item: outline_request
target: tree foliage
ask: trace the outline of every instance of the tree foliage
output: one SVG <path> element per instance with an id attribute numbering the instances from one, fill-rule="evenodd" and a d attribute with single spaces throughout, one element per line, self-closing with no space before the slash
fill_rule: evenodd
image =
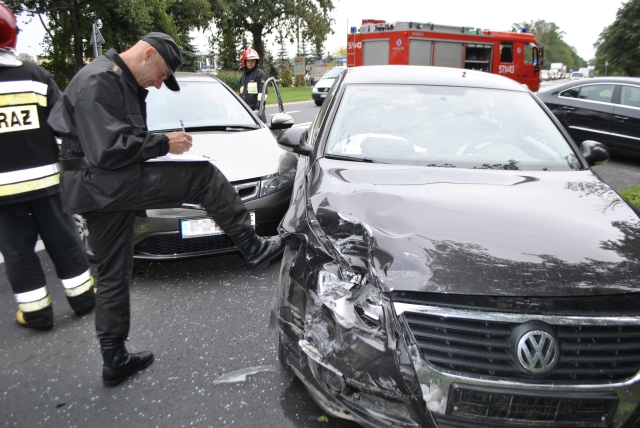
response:
<path id="1" fill-rule="evenodd" d="M 562 63 L 566 65 L 568 70 L 572 68 L 576 70 L 587 65 L 586 61 L 578 55 L 576 50 L 573 46 L 569 46 L 563 39 L 565 33 L 560 28 L 556 23 L 540 20 L 535 21 L 516 23 L 512 25 L 512 30 L 516 31 L 523 27 L 529 32 L 534 34 L 539 45 L 544 49 L 543 68 L 548 69 L 551 63 Z"/>
<path id="2" fill-rule="evenodd" d="M 93 23 L 99 19 L 102 23 L 101 32 L 105 39 L 103 50 L 114 48 L 120 52 L 130 47 L 142 36 L 151 31 L 160 31 L 171 35 L 179 45 L 185 46 L 189 41 L 188 34 L 191 29 L 207 27 L 212 17 L 211 7 L 208 0 L 110 0 L 106 1 L 84 0 L 5 0 L 6 4 L 16 13 L 25 13 L 41 21 L 46 30 L 44 45 L 49 61 L 44 66 L 51 71 L 59 86 L 63 88 L 78 70 L 94 57 L 93 49 L 89 42 Z"/>
<path id="3" fill-rule="evenodd" d="M 600 74 L 604 74 L 605 68 L 605 61 L 608 61 L 607 74 L 616 74 L 632 76 L 640 76 L 640 0 L 628 0 L 617 12 L 615 21 L 603 30 L 595 44 L 596 50 L 596 60 L 594 65 Z"/>
<path id="4" fill-rule="evenodd" d="M 297 34 L 299 29 L 307 40 L 313 40 L 314 44 L 323 44 L 331 30 L 330 26 L 332 21 L 330 14 L 334 7 L 333 0 L 263 0 L 259 1 L 251 0 L 210 0 L 215 18 L 216 27 L 220 29 L 232 29 L 252 34 L 252 46 L 263 59 L 265 54 L 264 37 L 281 29 L 288 35 Z"/>

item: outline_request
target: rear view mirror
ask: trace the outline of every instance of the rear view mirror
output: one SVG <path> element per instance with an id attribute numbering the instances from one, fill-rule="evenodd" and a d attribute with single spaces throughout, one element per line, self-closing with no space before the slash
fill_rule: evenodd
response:
<path id="1" fill-rule="evenodd" d="M 590 166 L 594 166 L 601 165 L 605 163 L 609 160 L 610 156 L 609 150 L 602 144 L 596 141 L 591 140 L 587 140 L 582 142 L 581 146 L 580 146 L 582 154 L 587 161 Z"/>
<path id="2" fill-rule="evenodd" d="M 309 156 L 313 153 L 313 147 L 307 144 L 307 129 L 302 127 L 297 127 L 288 129 L 287 129 L 280 133 L 277 139 L 277 143 L 282 149 L 302 155 Z"/>
<path id="3" fill-rule="evenodd" d="M 269 128 L 273 130 L 286 129 L 293 127 L 294 122 L 293 118 L 289 115 L 285 113 L 275 113 L 272 117 Z"/>

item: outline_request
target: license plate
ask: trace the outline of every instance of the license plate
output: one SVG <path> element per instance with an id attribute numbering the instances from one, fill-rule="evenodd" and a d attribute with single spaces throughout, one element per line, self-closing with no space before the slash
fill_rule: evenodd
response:
<path id="1" fill-rule="evenodd" d="M 190 238 L 224 234 L 224 231 L 210 218 L 200 218 L 196 219 L 180 219 L 180 229 L 182 238 Z M 255 228 L 255 213 L 250 211 L 251 223 Z"/>
<path id="2" fill-rule="evenodd" d="M 326 98 L 327 94 L 321 94 L 321 98 Z"/>

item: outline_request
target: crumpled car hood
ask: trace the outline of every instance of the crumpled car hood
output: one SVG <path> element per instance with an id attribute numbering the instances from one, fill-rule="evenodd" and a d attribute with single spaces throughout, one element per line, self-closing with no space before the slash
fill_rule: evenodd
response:
<path id="1" fill-rule="evenodd" d="M 212 163 L 218 167 L 231 182 L 256 178 L 277 173 L 279 168 L 279 159 L 286 152 L 279 148 L 273 135 L 267 127 L 262 129 L 234 132 L 212 131 L 190 132 L 193 137 L 193 145 L 188 154 L 201 154 L 209 157 Z"/>
<path id="2" fill-rule="evenodd" d="M 529 296 L 594 295 L 640 291 L 640 226 L 637 215 L 619 196 L 590 171 L 542 172 L 447 169 L 360 163 L 320 159 L 309 174 L 308 195 L 313 210 L 324 232 L 348 263 L 355 265 L 366 256 L 386 291 L 397 290 L 487 295 Z M 363 236 L 346 236 L 343 224 L 362 223 L 370 235 L 368 250 L 363 249 Z"/>

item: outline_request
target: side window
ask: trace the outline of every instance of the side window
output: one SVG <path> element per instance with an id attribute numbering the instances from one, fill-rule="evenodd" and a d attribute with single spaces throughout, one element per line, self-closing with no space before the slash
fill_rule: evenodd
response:
<path id="1" fill-rule="evenodd" d="M 611 102 L 614 90 L 614 85 L 590 85 L 586 86 L 582 86 L 580 89 L 579 98 L 585 100 L 595 101 L 602 102 Z"/>
<path id="2" fill-rule="evenodd" d="M 578 88 L 572 88 L 565 91 L 559 94 L 561 95 L 558 95 L 562 97 L 573 98 L 578 98 L 579 96 L 580 90 L 579 86 Z"/>
<path id="3" fill-rule="evenodd" d="M 524 61 L 529 64 L 536 65 L 537 63 L 537 56 L 538 48 L 536 47 L 532 44 L 525 44 L 524 47 Z"/>
<path id="4" fill-rule="evenodd" d="M 500 45 L 500 62 L 504 62 L 509 63 L 513 62 L 513 43 L 507 42 L 501 42 Z"/>
<path id="5" fill-rule="evenodd" d="M 620 104 L 627 106 L 636 107 L 640 108 L 640 87 L 622 85 L 624 86 L 621 87 Z"/>

